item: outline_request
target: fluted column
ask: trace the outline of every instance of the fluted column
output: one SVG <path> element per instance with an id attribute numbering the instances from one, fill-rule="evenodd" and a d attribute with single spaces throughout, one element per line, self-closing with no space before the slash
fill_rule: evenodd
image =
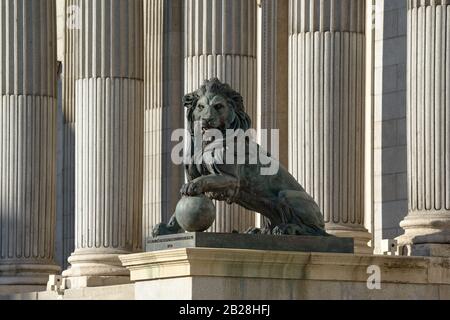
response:
<path id="1" fill-rule="evenodd" d="M 185 8 L 185 93 L 191 93 L 200 87 L 204 80 L 216 77 L 228 84 L 234 89 L 242 94 L 246 110 L 255 124 L 256 120 L 257 70 L 256 58 L 257 52 L 256 42 L 257 38 L 256 19 L 257 11 L 257 0 L 209 0 L 205 1 L 199 0 L 186 0 Z M 228 205 L 222 202 L 217 204 L 218 211 L 217 218 L 212 230 L 216 232 L 230 232 L 234 230 L 244 231 L 255 224 L 255 218 L 254 214 L 235 205 Z"/>
<path id="2" fill-rule="evenodd" d="M 145 90 L 144 94 L 145 116 L 144 129 L 145 133 L 144 144 L 144 185 L 143 208 L 143 240 L 150 236 L 153 228 L 157 223 L 168 222 L 174 211 L 180 196 L 179 191 L 184 181 L 184 166 L 176 165 L 171 161 L 171 154 L 174 143 L 170 140 L 173 130 L 183 128 L 184 124 L 183 112 L 180 108 L 183 91 L 183 63 L 182 8 L 184 0 L 153 0 L 144 2 L 144 82 Z"/>
<path id="3" fill-rule="evenodd" d="M 408 192 L 409 212 L 407 217 L 400 224 L 405 231 L 404 235 L 398 238 L 402 254 L 417 255 L 450 255 L 450 49 L 450 1 L 446 0 L 426 1 L 410 1 L 408 3 L 408 70 L 407 93 L 408 149 Z"/>
<path id="4" fill-rule="evenodd" d="M 335 235 L 355 237 L 355 252 L 372 252 L 366 243 L 372 238 L 364 226 L 364 104 L 365 34 L 365 1 L 357 0 L 331 0 L 327 1 L 311 0 L 290 0 L 290 31 L 289 110 L 290 125 L 289 162 L 291 171 L 314 198 L 322 210 L 326 223 L 327 231 Z"/>
<path id="5" fill-rule="evenodd" d="M 56 139 L 56 21 L 55 2 L 51 0 L 32 1 L 16 0 L 3 0 L 0 4 L 0 202 L 0 284 L 13 285 L 42 285 L 46 283 L 49 275 L 59 273 L 59 268 L 54 264 L 55 232 L 55 173 Z"/>
<path id="6" fill-rule="evenodd" d="M 71 285 L 81 283 L 89 286 L 91 277 L 100 276 L 102 280 L 109 276 L 115 276 L 114 281 L 126 281 L 129 273 L 121 267 L 118 255 L 141 250 L 143 167 L 143 123 L 144 119 L 143 96 L 143 0 L 121 0 L 101 1 L 79 0 L 82 19 L 76 54 L 78 58 L 78 67 L 75 84 L 76 123 L 75 136 L 75 251 L 69 259 L 72 267 L 63 274 L 69 277 L 87 276 L 88 280 L 83 282 L 70 281 Z M 95 285 L 104 283 L 94 282 Z"/>

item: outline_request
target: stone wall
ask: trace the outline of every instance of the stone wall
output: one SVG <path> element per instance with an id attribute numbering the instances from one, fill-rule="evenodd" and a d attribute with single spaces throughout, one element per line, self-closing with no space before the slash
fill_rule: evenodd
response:
<path id="1" fill-rule="evenodd" d="M 373 225 L 375 248 L 375 252 L 380 253 L 381 239 L 393 239 L 403 232 L 399 225 L 400 221 L 407 215 L 407 181 L 406 96 L 407 30 L 407 18 L 406 0 L 377 0 L 373 10 L 375 15 L 374 36 L 374 85 L 373 92 L 374 98 L 373 122 L 374 182 L 374 210 Z"/>

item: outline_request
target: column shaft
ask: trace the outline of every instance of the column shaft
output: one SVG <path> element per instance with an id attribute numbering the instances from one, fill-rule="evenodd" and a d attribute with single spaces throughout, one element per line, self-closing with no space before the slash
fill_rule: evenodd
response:
<path id="1" fill-rule="evenodd" d="M 450 41 L 450 1 L 408 1 L 408 60 L 407 111 L 408 133 L 408 190 L 409 214 L 400 224 L 405 230 L 405 234 L 399 238 L 400 245 L 404 247 L 403 254 L 422 255 L 450 255 L 450 108 Z"/>
<path id="2" fill-rule="evenodd" d="M 339 236 L 355 237 L 355 251 L 360 252 L 371 252 L 367 244 L 371 237 L 364 226 L 364 107 L 365 79 L 364 75 L 365 61 L 365 2 L 360 0 L 332 0 L 328 1 L 308 0 L 290 0 L 289 48 L 290 52 L 289 88 L 290 94 L 289 109 L 290 129 L 289 158 L 290 170 L 316 201 L 322 209 L 327 226 L 327 231 Z"/>
<path id="3" fill-rule="evenodd" d="M 123 1 L 119 0 L 103 1 L 80 0 L 82 21 L 76 51 L 78 57 L 75 86 L 76 119 L 75 132 L 75 251 L 68 260 L 73 266 L 64 273 L 68 277 L 87 276 L 124 276 L 123 281 L 127 279 L 128 272 L 121 267 L 118 255 L 139 251 L 142 246 L 142 199 L 143 177 L 143 128 L 144 120 L 143 95 L 143 0 Z"/>
<path id="4" fill-rule="evenodd" d="M 4 0 L 0 5 L 0 178 L 0 284 L 15 285 L 44 285 L 48 279 L 48 275 L 59 273 L 59 268 L 54 263 L 56 203 L 55 193 L 56 119 L 56 21 L 55 1 L 50 0 L 34 1 L 14 0 Z"/>
<path id="5" fill-rule="evenodd" d="M 257 51 L 257 31 L 256 27 L 257 13 L 257 4 L 255 0 L 242 0 L 238 1 L 228 0 L 219 1 L 215 0 L 204 1 L 196 0 L 186 0 L 185 8 L 185 93 L 189 93 L 198 89 L 204 80 L 216 77 L 229 85 L 243 96 L 246 109 L 252 120 L 256 123 L 257 67 L 256 59 Z M 244 231 L 255 224 L 255 218 L 254 214 L 236 205 L 228 205 L 224 203 L 217 203 L 218 212 L 216 221 L 211 230 L 217 232 L 230 232 L 234 230 Z"/>

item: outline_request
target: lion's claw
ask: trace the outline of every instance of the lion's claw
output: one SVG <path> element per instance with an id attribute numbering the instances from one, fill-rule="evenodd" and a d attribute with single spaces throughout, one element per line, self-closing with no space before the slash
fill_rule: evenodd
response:
<path id="1" fill-rule="evenodd" d="M 302 227 L 296 224 L 280 224 L 273 229 L 272 232 L 273 235 L 300 235 L 304 234 Z"/>
<path id="2" fill-rule="evenodd" d="M 261 234 L 262 232 L 263 231 L 259 228 L 252 227 L 248 229 L 248 231 L 247 229 L 245 233 L 248 234 Z"/>
<path id="3" fill-rule="evenodd" d="M 194 182 L 189 182 L 182 186 L 181 191 L 180 191 L 183 196 L 195 196 L 199 195 L 203 193 L 199 184 Z"/>

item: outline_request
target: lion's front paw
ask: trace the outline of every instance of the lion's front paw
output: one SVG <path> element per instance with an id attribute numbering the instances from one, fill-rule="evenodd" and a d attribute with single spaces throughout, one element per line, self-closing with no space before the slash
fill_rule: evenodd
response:
<path id="1" fill-rule="evenodd" d="M 203 192 L 201 184 L 196 182 L 190 182 L 183 185 L 180 191 L 181 195 L 186 196 L 197 196 L 202 194 Z"/>

